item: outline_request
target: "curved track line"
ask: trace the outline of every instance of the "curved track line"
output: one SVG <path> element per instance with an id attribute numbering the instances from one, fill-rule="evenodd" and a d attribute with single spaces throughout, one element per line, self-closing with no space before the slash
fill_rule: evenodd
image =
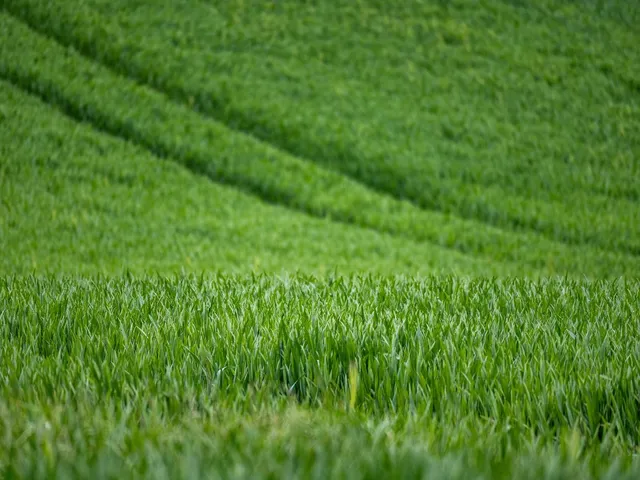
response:
<path id="1" fill-rule="evenodd" d="M 311 218 L 324 220 L 328 218 L 307 209 L 300 208 L 266 197 L 249 183 L 242 184 L 222 176 L 215 176 L 210 172 L 194 163 L 190 164 L 177 160 L 166 150 L 140 140 L 132 136 L 122 134 L 114 129 L 102 126 L 94 121 L 87 121 L 80 112 L 81 109 L 69 103 L 64 103 L 58 95 L 56 100 L 54 94 L 45 92 L 43 88 L 34 87 L 28 78 L 5 72 L 0 73 L 0 79 L 5 81 L 19 90 L 40 100 L 45 104 L 55 109 L 73 121 L 87 125 L 95 131 L 119 140 L 128 142 L 158 158 L 164 159 L 180 165 L 195 174 L 203 177 L 219 185 L 239 191 L 269 205 L 287 209 Z M 328 220 L 334 223 L 394 237 L 414 244 L 427 243 L 438 249 L 442 249 L 467 258 L 475 262 L 500 264 L 505 266 L 513 265 L 507 262 L 491 262 L 486 257 L 471 255 L 465 252 L 428 241 L 420 241 L 410 237 L 399 235 L 393 231 L 374 228 L 368 225 L 350 221 L 332 215 Z"/>
<path id="2" fill-rule="evenodd" d="M 442 208 L 436 203 L 418 201 L 414 195 L 402 197 L 397 192 L 380 182 L 363 179 L 349 171 L 339 170 L 340 174 L 380 194 L 389 195 L 398 200 L 408 201 L 421 210 L 431 211 L 454 216 L 464 220 L 476 222 L 511 234 L 530 233 L 541 236 L 549 241 L 570 246 L 584 246 L 636 256 L 640 256 L 640 249 L 630 245 L 620 245 L 611 249 L 597 242 L 592 242 L 593 236 L 589 236 L 584 240 L 566 237 L 558 238 L 531 225 L 534 220 L 528 220 L 505 213 L 504 217 L 512 229 L 501 223 L 492 222 L 481 216 L 469 214 L 462 211 L 452 211 Z M 138 74 L 132 74 L 131 67 L 114 58 L 112 52 L 98 52 L 95 47 L 77 39 L 70 39 L 34 20 L 27 12 L 5 5 L 5 9 L 22 21 L 35 31 L 47 36 L 62 45 L 73 48 L 87 58 L 137 83 L 148 87 L 165 95 L 174 102 L 187 105 L 187 99 L 194 96 L 194 92 L 188 92 L 178 87 L 164 84 L 157 78 L 147 78 Z M 207 95 L 207 105 L 195 97 L 195 104 L 199 113 L 223 124 L 230 129 L 252 137 L 296 158 L 319 165 L 327 165 L 327 163 L 310 158 L 306 153 L 283 137 L 276 141 L 273 137 L 273 131 L 270 127 L 254 120 L 244 112 L 230 108 L 224 100 Z M 350 152 L 332 144 L 331 148 L 340 154 L 334 156 L 347 160 L 352 157 Z M 226 115 L 215 113 L 219 111 L 227 111 Z M 204 92 L 196 92 L 201 97 Z"/>

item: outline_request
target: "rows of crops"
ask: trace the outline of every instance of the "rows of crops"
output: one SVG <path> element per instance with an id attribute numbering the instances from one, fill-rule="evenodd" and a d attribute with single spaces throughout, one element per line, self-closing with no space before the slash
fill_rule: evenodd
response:
<path id="1" fill-rule="evenodd" d="M 449 250 L 412 242 L 367 230 L 311 218 L 280 208 L 265 205 L 256 199 L 198 177 L 173 162 L 163 161 L 146 150 L 96 131 L 88 125 L 76 122 L 36 98 L 5 82 L 0 82 L 0 152 L 2 156 L 0 173 L 0 266 L 3 273 L 58 272 L 90 274 L 96 272 L 116 274 L 125 270 L 136 272 L 214 271 L 325 272 L 426 273 L 432 271 L 467 273 L 517 274 L 520 269 L 504 264 L 487 262 Z"/>
<path id="2" fill-rule="evenodd" d="M 426 241 L 498 262 L 516 261 L 528 271 L 564 272 L 613 276 L 640 269 L 640 261 L 636 255 L 610 252 L 595 246 L 571 247 L 536 234 L 504 231 L 477 222 L 419 209 L 411 204 L 375 192 L 333 171 L 323 169 L 273 148 L 242 133 L 237 133 L 218 123 L 193 111 L 189 106 L 175 103 L 159 92 L 139 85 L 34 32 L 14 18 L 4 14 L 0 19 L 2 26 L 0 53 L 0 74 L 15 84 L 57 106 L 77 120 L 90 122 L 96 128 L 133 142 L 158 155 L 172 159 L 219 182 L 229 183 L 257 194 L 264 199 L 318 216 L 329 216 L 341 221 L 375 229 L 417 241 Z"/>
<path id="3" fill-rule="evenodd" d="M 0 478 L 254 478 L 640 479 L 640 64 L 640 7 L 624 0 L 398 0 L 226 0 L 0 0 Z"/>
<path id="4" fill-rule="evenodd" d="M 490 9 L 466 0 L 447 5 L 409 2 L 395 14 L 377 4 L 340 2 L 299 6 L 297 2 L 278 2 L 266 9 L 261 2 L 163 2 L 94 0 L 77 5 L 64 1 L 5 1 L 7 9 L 39 30 L 142 83 L 152 86 L 236 129 L 240 129 L 303 158 L 336 169 L 372 187 L 427 208 L 479 220 L 505 228 L 538 231 L 551 238 L 572 244 L 586 243 L 637 255 L 640 251 L 638 170 L 640 97 L 637 81 L 639 63 L 634 29 L 583 16 L 577 5 L 567 5 L 553 16 L 495 1 Z"/>

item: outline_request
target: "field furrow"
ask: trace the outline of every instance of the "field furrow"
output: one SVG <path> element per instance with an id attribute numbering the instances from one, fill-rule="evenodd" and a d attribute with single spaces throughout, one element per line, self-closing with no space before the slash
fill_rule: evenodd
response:
<path id="1" fill-rule="evenodd" d="M 0 249 L 0 271 L 26 273 L 34 271 L 88 274 L 95 272 L 116 275 L 128 270 L 136 273 L 184 271 L 198 272 L 217 271 L 239 272 L 266 271 L 277 273 L 292 271 L 323 274 L 333 271 L 423 274 L 433 271 L 467 274 L 535 274 L 535 270 L 497 262 L 489 262 L 435 246 L 422 244 L 370 230 L 314 218 L 286 209 L 268 205 L 253 197 L 198 176 L 173 162 L 167 162 L 124 140 L 97 132 L 90 124 L 77 122 L 8 83 L 0 81 Z"/>
<path id="2" fill-rule="evenodd" d="M 311 26 L 305 32 L 314 39 L 306 50 L 287 50 L 287 45 L 304 46 L 292 5 L 260 10 L 261 14 L 252 17 L 235 2 L 215 6 L 202 2 L 185 9 L 178 4 L 149 5 L 128 3 L 113 16 L 113 4 L 96 0 L 78 7 L 5 2 L 7 7 L 30 25 L 140 81 L 154 86 L 185 103 L 191 102 L 202 112 L 298 156 L 327 165 L 370 186 L 423 207 L 479 220 L 508 229 L 538 231 L 549 237 L 570 244 L 590 244 L 635 255 L 640 251 L 640 206 L 637 201 L 638 155 L 638 95 L 601 74 L 588 75 L 574 70 L 565 53 L 553 51 L 550 36 L 539 31 L 544 16 L 537 16 L 523 34 L 523 40 L 541 38 L 526 49 L 531 61 L 525 71 L 509 70 L 501 77 L 501 65 L 515 61 L 503 56 L 473 64 L 489 47 L 504 47 L 500 37 L 510 31 L 495 31 L 494 43 L 478 42 L 477 51 L 461 49 L 482 25 L 465 26 L 456 20 L 470 5 L 444 12 L 433 6 L 427 25 L 417 25 L 433 43 L 433 49 L 419 51 L 445 63 L 397 67 L 396 59 L 406 57 L 409 45 L 388 13 L 365 9 L 360 13 L 371 22 L 362 25 L 358 12 L 342 4 L 343 24 L 329 27 L 328 35 L 353 35 L 375 47 L 388 68 L 362 70 L 360 77 L 344 64 L 335 47 L 314 29 L 329 25 L 322 16 L 334 10 L 310 7 Z M 585 61 L 607 68 L 605 52 L 584 49 Z M 584 28 L 562 32 L 567 41 L 589 40 L 592 32 Z M 347 48 L 353 63 L 367 62 L 370 56 L 356 46 Z M 638 63 L 634 56 L 622 60 L 623 75 L 632 78 Z M 387 24 L 391 37 L 386 47 L 376 43 L 376 30 Z M 503 7 L 498 13 L 519 22 L 519 9 Z M 614 45 L 632 41 L 634 36 L 627 32 L 609 40 Z M 439 72 L 460 69 L 454 80 L 443 78 Z M 269 50 L 252 52 L 252 44 Z M 237 51 L 224 51 L 228 44 L 234 44 Z M 494 93 L 485 106 L 487 89 Z M 456 99 L 456 106 L 448 109 L 449 99 Z M 593 189 L 621 194 L 594 193 Z"/>
<path id="3" fill-rule="evenodd" d="M 409 204 L 368 190 L 356 182 L 298 159 L 201 116 L 188 107 L 174 103 L 160 93 L 130 81 L 34 32 L 5 14 L 0 19 L 3 25 L 0 52 L 0 75 L 61 108 L 76 119 L 89 122 L 97 128 L 129 140 L 161 156 L 177 161 L 191 169 L 216 181 L 231 184 L 258 195 L 265 200 L 321 217 L 328 216 L 339 221 L 393 234 L 416 241 L 425 241 L 497 262 L 517 262 L 548 273 L 593 274 L 615 276 L 640 269 L 640 260 L 632 256 L 603 251 L 593 247 L 572 248 L 536 235 L 510 233 L 453 217 L 422 211 Z"/>

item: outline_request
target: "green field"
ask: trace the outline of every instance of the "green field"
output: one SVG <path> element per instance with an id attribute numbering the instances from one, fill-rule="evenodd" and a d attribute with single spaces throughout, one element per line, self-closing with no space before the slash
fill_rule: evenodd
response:
<path id="1" fill-rule="evenodd" d="M 420 280 L 367 277 L 326 279 L 217 276 L 207 279 L 193 277 L 89 279 L 7 278 L 0 282 L 2 387 L 0 405 L 0 462 L 8 472 L 30 477 L 60 476 L 177 478 L 184 476 L 276 478 L 293 474 L 304 478 L 373 477 L 485 478 L 511 476 L 518 478 L 589 478 L 589 474 L 609 474 L 609 478 L 637 478 L 640 468 L 637 456 L 640 427 L 638 310 L 640 282 L 509 281 L 463 280 L 453 277 L 431 277 Z"/>
<path id="2" fill-rule="evenodd" d="M 0 478 L 640 478 L 640 48 L 640 4 L 624 0 L 357 0 L 49 0 L 0 0 Z"/>

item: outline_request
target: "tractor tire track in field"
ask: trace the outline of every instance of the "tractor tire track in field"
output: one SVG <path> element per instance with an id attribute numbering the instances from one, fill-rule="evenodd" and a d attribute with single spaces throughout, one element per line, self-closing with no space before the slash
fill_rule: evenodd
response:
<path id="1" fill-rule="evenodd" d="M 265 176 L 252 174 L 248 177 L 237 170 L 230 173 L 211 160 L 209 150 L 195 149 L 186 141 L 181 145 L 165 141 L 163 134 L 168 124 L 153 118 L 156 126 L 146 129 L 111 103 L 122 104 L 125 97 L 130 102 L 133 95 L 139 94 L 139 100 L 155 105 L 163 101 L 170 114 L 182 115 L 181 119 L 194 128 L 198 126 L 193 120 L 201 116 L 183 105 L 170 102 L 160 93 L 126 80 L 119 84 L 119 76 L 112 74 L 107 86 L 115 95 L 103 102 L 105 107 L 88 98 L 86 88 L 78 95 L 77 89 L 63 87 L 61 82 L 67 81 L 66 74 L 56 80 L 46 80 L 36 72 L 44 70 L 49 77 L 56 78 L 55 67 L 50 69 L 34 63 L 39 61 L 35 59 L 22 57 L 21 67 L 16 67 L 5 59 L 4 76 L 16 86 L 36 95 L 76 120 L 88 122 L 97 129 L 130 141 L 159 156 L 177 161 L 217 182 L 227 184 L 256 195 L 268 203 L 281 205 L 320 218 L 329 216 L 342 223 L 431 244 L 477 257 L 484 244 L 496 242 L 510 252 L 499 258 L 487 251 L 481 256 L 501 263 L 518 260 L 540 269 L 545 267 L 535 255 L 525 258 L 517 245 L 527 245 L 532 239 L 522 239 L 511 233 L 511 238 L 504 238 L 498 229 L 486 238 L 480 238 L 477 232 L 461 243 L 457 242 L 455 231 L 474 229 L 473 225 L 462 224 L 447 232 L 437 225 L 444 221 L 389 197 L 385 199 L 366 192 L 366 188 L 331 171 L 324 174 L 320 167 L 310 166 L 304 171 L 295 170 L 298 159 L 285 157 L 273 160 L 283 162 L 276 172 L 267 172 L 266 176 L 284 173 L 301 181 L 300 175 L 317 173 L 324 176 L 314 188 L 322 188 L 324 183 L 330 187 L 337 182 L 339 192 L 356 193 L 356 205 L 380 213 L 386 212 L 393 222 L 394 212 L 399 212 L 406 218 L 408 214 L 418 227 L 396 226 L 392 223 L 363 218 L 361 210 L 354 214 L 350 205 L 335 207 L 335 197 L 331 196 L 329 205 L 294 196 L 298 192 L 267 185 Z M 57 58 L 66 51 L 45 36 L 42 40 L 15 46 L 24 50 L 36 49 L 50 58 Z M 104 78 L 89 78 L 106 68 L 85 60 L 86 66 L 71 63 L 69 67 L 81 78 L 89 82 L 105 80 Z M 19 22 L 4 23 L 11 35 L 18 37 L 28 35 L 29 29 Z M 213 128 L 213 121 L 203 117 L 202 123 L 212 124 L 211 128 L 203 130 L 203 137 L 224 135 L 228 131 Z M 249 154 L 269 156 L 271 147 L 254 140 L 255 144 Z M 566 270 L 579 272 L 575 264 Z M 230 132 L 238 137 L 242 141 L 243 134 Z M 33 63 L 35 71 L 24 66 Z M 81 58 L 78 53 L 66 53 Z M 142 117 L 149 118 L 148 110 Z M 146 90 L 155 93 L 145 95 Z M 281 168 L 292 170 L 291 174 Z M 36 39 L 40 34 L 32 33 Z"/>
<path id="2" fill-rule="evenodd" d="M 229 172 L 211 160 L 210 153 L 194 150 L 188 142 L 178 145 L 158 134 L 158 124 L 161 128 L 163 123 L 156 120 L 155 135 L 152 128 L 143 128 L 133 118 L 127 118 L 117 111 L 115 117 L 106 112 L 110 109 L 106 108 L 91 99 L 87 100 L 86 92 L 81 95 L 85 98 L 80 100 L 55 82 L 60 80 L 45 80 L 25 67 L 15 68 L 10 62 L 4 66 L 4 76 L 13 84 L 55 106 L 74 119 L 92 124 L 96 129 L 129 141 L 151 152 L 157 156 L 175 161 L 185 166 L 194 172 L 205 176 L 218 183 L 234 186 L 238 189 L 255 195 L 268 203 L 283 206 L 319 218 L 329 216 L 337 222 L 392 235 L 415 241 L 428 243 L 476 257 L 481 257 L 502 263 L 514 261 L 519 261 L 541 270 L 548 266 L 541 262 L 540 256 L 528 250 L 536 240 L 543 242 L 536 246 L 545 249 L 549 258 L 563 258 L 569 251 L 555 249 L 563 244 L 554 244 L 547 239 L 523 238 L 514 232 L 507 232 L 511 239 L 497 234 L 501 230 L 496 229 L 493 236 L 480 232 L 472 234 L 473 239 L 465 239 L 460 242 L 455 238 L 451 243 L 451 233 L 430 233 L 419 227 L 414 231 L 401 226 L 387 225 L 365 218 L 349 209 L 340 211 L 332 207 L 334 198 L 329 205 L 310 204 L 310 200 L 296 197 L 295 192 L 288 192 L 271 185 L 266 185 L 262 176 L 248 177 L 237 172 Z M 189 122 L 193 123 L 192 117 L 198 117 L 202 115 L 191 110 L 186 105 L 168 101 L 166 95 L 124 77 L 110 73 L 114 79 L 120 77 L 126 90 L 131 84 L 154 93 L 140 98 L 148 102 L 150 98 L 168 103 L 164 106 L 171 111 L 190 113 Z M 597 249 L 593 249 L 591 253 L 608 258 L 605 263 L 617 265 L 606 273 L 625 271 L 630 267 L 621 267 L 620 259 Z M 558 271 L 589 272 L 589 268 L 576 266 L 575 260 L 563 261 Z M 76 74 L 82 78 L 88 72 L 94 74 L 101 69 L 107 71 L 114 72 L 90 60 L 91 65 L 95 66 L 94 70 L 75 67 Z M 111 79 L 111 90 L 116 92 L 115 103 L 122 103 L 122 98 L 130 98 L 129 91 L 120 92 L 117 82 Z M 342 184 L 348 186 L 353 183 L 351 188 L 362 189 L 367 188 L 340 175 Z M 365 195 L 361 199 L 377 202 L 381 201 L 383 207 L 389 208 L 384 199 L 378 200 L 363 191 L 359 195 Z M 65 50 L 49 38 L 47 42 L 54 44 L 54 51 L 49 53 L 55 57 Z M 270 150 L 277 150 L 254 139 L 258 146 L 262 145 L 264 152 L 257 152 L 266 156 Z M 435 218 L 424 218 L 414 217 L 417 224 L 442 220 Z M 590 254 L 573 250 L 569 256 L 573 257 Z M 31 47 L 46 51 L 48 43 L 38 47 L 36 42 Z M 509 251 L 496 258 L 496 251 L 503 248 Z M 482 246 L 494 243 L 497 239 L 499 243 L 488 250 Z M 464 222 L 464 228 L 476 229 L 470 222 Z M 228 131 L 238 136 L 251 137 L 240 133 Z M 202 123 L 213 122 L 202 116 Z M 331 177 L 339 174 L 330 171 L 326 173 Z M 68 53 L 81 59 L 78 53 Z M 452 230 L 457 231 L 463 226 L 459 225 Z M 442 232 L 442 228 L 435 226 L 436 231 Z M 23 30 L 15 30 L 16 37 Z M 491 228 L 479 223 L 480 228 Z M 319 167 L 314 167 L 319 173 L 323 173 Z M 23 26 L 24 32 L 28 31 L 28 27 Z M 392 205 L 391 210 L 399 206 Z M 426 226 L 426 230 L 435 228 Z M 395 202 L 391 197 L 387 200 Z M 419 208 L 415 213 L 420 214 Z M 256 151 L 250 152 L 255 155 Z"/>
<path id="3" fill-rule="evenodd" d="M 259 200 L 271 205 L 282 207 L 316 218 L 324 218 L 323 214 L 319 214 L 310 209 L 298 208 L 277 198 L 276 194 L 266 191 L 253 183 L 234 176 L 226 176 L 220 172 L 214 173 L 199 162 L 184 160 L 178 160 L 170 148 L 154 143 L 149 142 L 139 135 L 125 122 L 120 122 L 99 112 L 91 105 L 81 106 L 69 101 L 51 84 L 46 85 L 38 79 L 28 77 L 7 69 L 0 65 L 0 80 L 4 80 L 18 89 L 42 101 L 63 114 L 75 122 L 87 124 L 96 131 L 132 144 L 148 152 L 158 158 L 174 162 L 183 166 L 193 173 L 204 177 L 215 183 L 236 189 L 252 196 Z M 332 215 L 331 221 L 380 233 L 391 233 L 337 218 Z M 436 247 L 446 248 L 434 243 Z M 414 239 L 404 237 L 410 241 Z"/>
<path id="4" fill-rule="evenodd" d="M 0 64 L 0 79 L 7 82 L 19 90 L 37 98 L 66 116 L 73 121 L 86 124 L 96 131 L 122 141 L 128 142 L 148 152 L 158 158 L 174 162 L 186 168 L 193 173 L 220 185 L 238 190 L 270 205 L 288 209 L 318 219 L 325 219 L 325 214 L 306 208 L 301 208 L 282 201 L 277 194 L 270 193 L 251 183 L 235 177 L 216 174 L 197 161 L 192 162 L 179 160 L 171 153 L 170 149 L 144 140 L 133 131 L 129 131 L 124 123 L 113 124 L 114 120 L 100 114 L 91 106 L 79 106 L 67 101 L 62 94 L 51 85 L 44 85 L 36 79 L 27 77 L 7 70 Z M 392 236 L 396 238 L 401 238 L 412 243 L 427 243 L 438 249 L 444 249 L 475 260 L 484 261 L 492 261 L 483 256 L 472 255 L 468 252 L 463 251 L 426 240 L 419 240 L 401 235 L 396 232 L 377 228 L 336 215 L 332 211 L 330 221 L 350 227 Z M 505 262 L 497 262 L 505 265 Z"/>
<path id="5" fill-rule="evenodd" d="M 503 220 L 498 220 L 490 205 L 470 205 L 452 210 L 442 207 L 435 198 L 429 201 L 420 200 L 415 193 L 402 194 L 385 181 L 391 172 L 381 172 L 373 178 L 365 178 L 347 168 L 336 168 L 336 160 L 329 162 L 313 159 L 318 156 L 293 141 L 286 131 L 279 132 L 266 122 L 261 122 L 248 113 L 234 108 L 223 98 L 213 96 L 210 92 L 191 92 L 164 80 L 158 75 L 143 74 L 138 67 L 132 66 L 113 53 L 73 34 L 66 34 L 37 19 L 39 14 L 26 7 L 21 8 L 9 2 L 4 8 L 36 31 L 67 47 L 72 47 L 86 57 L 127 78 L 162 93 L 175 102 L 191 106 L 202 115 L 222 123 L 231 130 L 245 134 L 303 161 L 326 166 L 340 174 L 380 194 L 392 196 L 398 200 L 410 202 L 419 209 L 457 217 L 464 220 L 476 222 L 510 233 L 534 233 L 551 241 L 571 246 L 582 245 L 640 257 L 640 246 L 623 242 L 607 247 L 600 242 L 598 235 L 583 234 L 580 239 L 567 232 L 563 233 L 552 225 L 540 226 L 535 219 L 529 219 L 506 212 L 499 215 Z M 339 159 L 342 165 L 353 163 L 353 152 L 337 144 L 324 141 L 321 145 L 310 141 L 312 150 L 319 154 L 321 150 L 331 150 L 333 158 Z M 397 179 L 399 183 L 406 183 L 401 179 Z"/>

